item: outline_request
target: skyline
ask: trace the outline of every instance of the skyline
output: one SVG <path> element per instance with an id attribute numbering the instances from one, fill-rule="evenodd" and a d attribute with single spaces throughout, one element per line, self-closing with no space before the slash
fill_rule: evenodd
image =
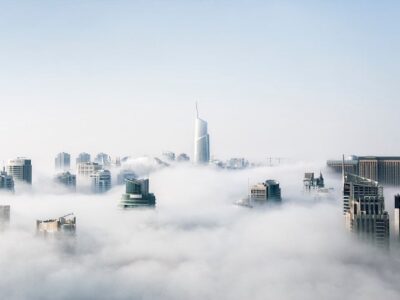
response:
<path id="1" fill-rule="evenodd" d="M 344 153 L 364 155 L 396 155 L 400 148 L 397 136 L 397 112 L 400 108 L 399 93 L 396 80 L 399 76 L 400 62 L 397 56 L 400 45 L 397 39 L 399 3 L 392 1 L 366 1 L 325 3 L 318 1 L 305 1 L 300 4 L 293 1 L 220 1 L 76 1 L 61 4 L 46 0 L 34 4 L 28 1 L 5 1 L 0 4 L 0 33 L 3 43 L 0 53 L 0 100 L 3 113 L 0 120 L 2 142 L 1 160 L 16 156 L 39 157 L 44 144 L 51 154 L 63 151 L 71 153 L 103 151 L 112 154 L 153 155 L 164 150 L 193 154 L 193 106 L 196 100 L 201 104 L 202 114 L 209 124 L 213 143 L 212 155 L 216 157 L 246 157 L 257 161 L 269 156 L 301 159 L 329 159 Z M 259 142 L 258 136 L 268 137 Z M 132 127 L 132 134 L 124 135 Z"/>

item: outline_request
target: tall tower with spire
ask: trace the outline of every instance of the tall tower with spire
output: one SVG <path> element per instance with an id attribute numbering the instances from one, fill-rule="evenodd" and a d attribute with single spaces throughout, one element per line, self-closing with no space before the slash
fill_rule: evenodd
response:
<path id="1" fill-rule="evenodd" d="M 197 164 L 208 164 L 210 160 L 210 138 L 208 132 L 208 125 L 206 121 L 200 119 L 198 109 L 197 102 L 196 105 L 196 112 L 195 129 L 194 152 L 194 162 Z"/>

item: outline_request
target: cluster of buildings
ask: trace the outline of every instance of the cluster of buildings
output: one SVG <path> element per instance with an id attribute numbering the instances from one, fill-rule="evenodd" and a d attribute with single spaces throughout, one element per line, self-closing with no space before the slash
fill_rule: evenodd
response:
<path id="1" fill-rule="evenodd" d="M 75 234 L 76 230 L 76 216 L 72 213 L 55 219 L 41 220 L 36 220 L 36 230 L 37 234 L 56 236 L 58 234 Z"/>
<path id="2" fill-rule="evenodd" d="M 353 155 L 344 160 L 328 160 L 327 165 L 333 172 L 341 173 L 343 168 L 345 172 L 358 175 L 379 182 L 380 184 L 394 186 L 400 186 L 400 156 L 355 156 Z"/>
<path id="3" fill-rule="evenodd" d="M 247 197 L 236 203 L 241 206 L 251 207 L 268 204 L 276 204 L 281 203 L 282 199 L 280 185 L 278 181 L 271 179 L 264 182 L 253 185 L 249 188 L 249 194 Z"/>

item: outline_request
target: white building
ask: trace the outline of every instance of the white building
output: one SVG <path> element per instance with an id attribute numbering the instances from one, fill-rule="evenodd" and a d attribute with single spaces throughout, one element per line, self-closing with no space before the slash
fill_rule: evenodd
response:
<path id="1" fill-rule="evenodd" d="M 194 162 L 197 164 L 208 164 L 210 160 L 210 138 L 208 132 L 208 127 L 207 122 L 199 118 L 199 116 L 197 112 L 197 117 L 195 123 L 195 130 L 194 153 Z"/>
<path id="2" fill-rule="evenodd" d="M 77 166 L 77 171 L 78 175 L 87 177 L 96 172 L 102 169 L 102 167 L 100 164 L 92 162 L 87 162 L 85 163 L 79 163 Z"/>

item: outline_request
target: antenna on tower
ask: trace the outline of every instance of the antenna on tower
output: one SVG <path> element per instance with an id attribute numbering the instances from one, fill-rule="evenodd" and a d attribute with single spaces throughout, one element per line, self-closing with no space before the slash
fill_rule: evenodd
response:
<path id="1" fill-rule="evenodd" d="M 196 100 L 196 108 L 197 118 L 199 118 L 198 104 Z"/>

